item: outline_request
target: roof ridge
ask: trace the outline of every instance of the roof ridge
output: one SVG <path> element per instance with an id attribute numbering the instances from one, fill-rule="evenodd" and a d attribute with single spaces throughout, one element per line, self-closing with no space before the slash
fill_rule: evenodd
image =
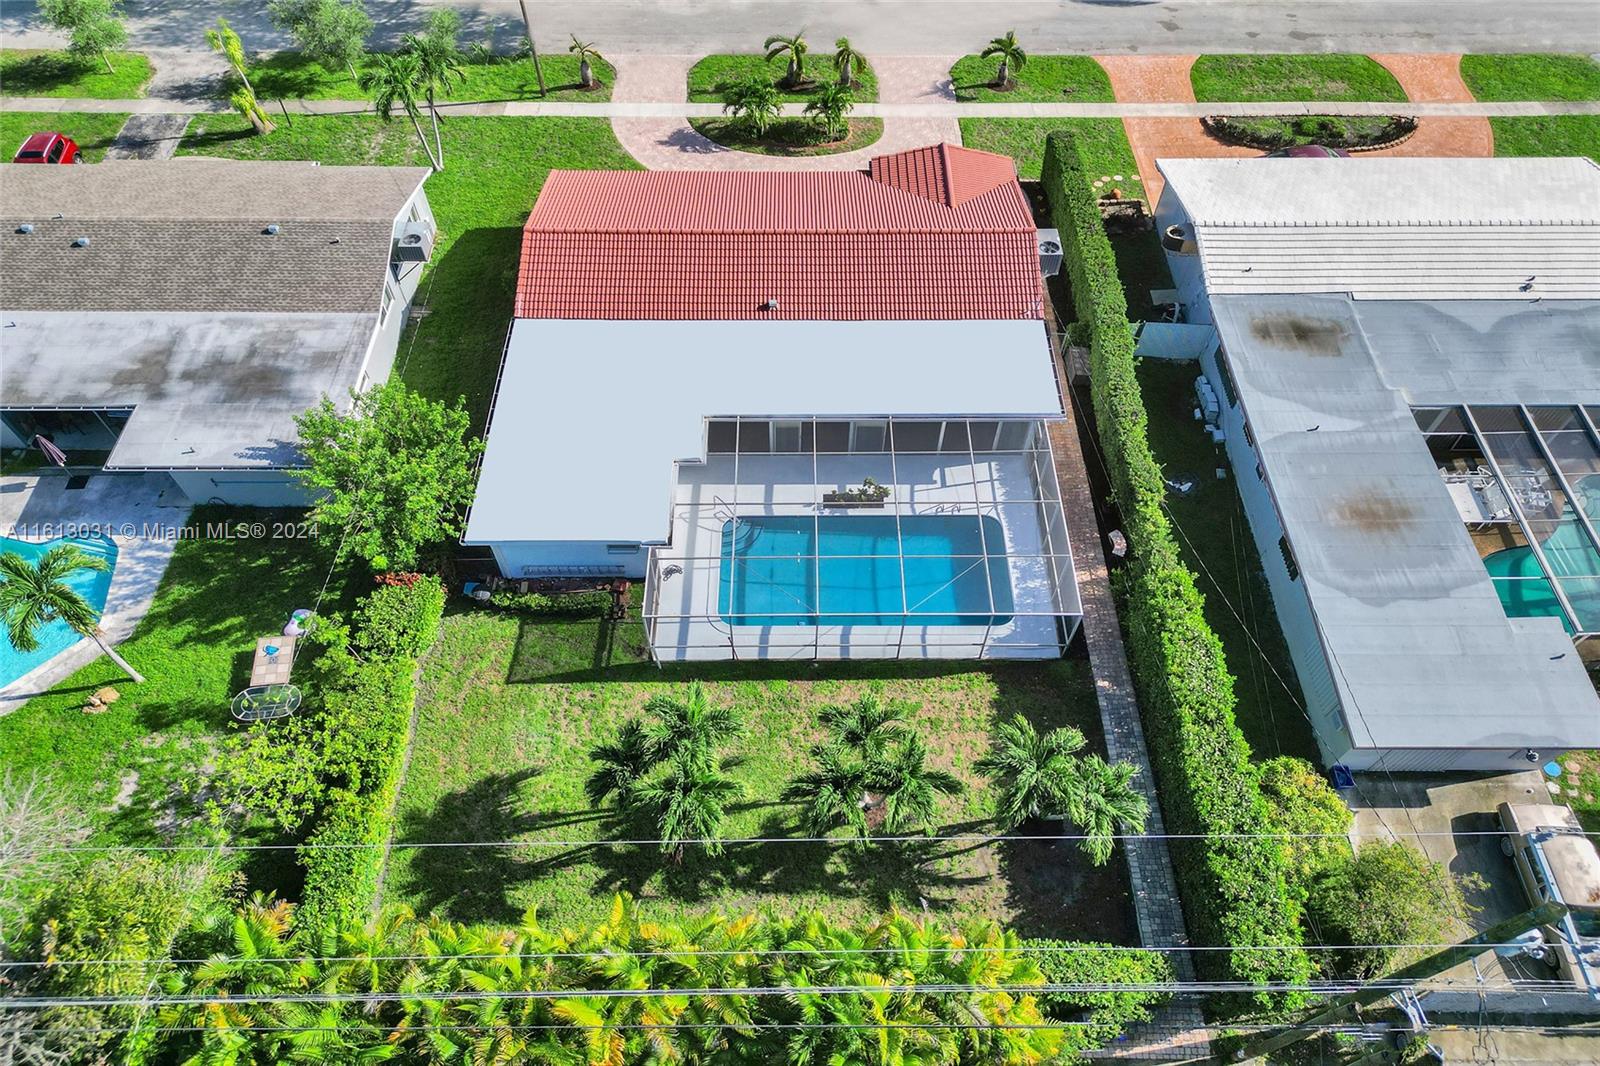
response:
<path id="1" fill-rule="evenodd" d="M 942 140 L 937 146 L 941 165 L 941 173 L 944 189 L 944 206 L 953 210 L 957 205 L 955 201 L 954 183 L 952 177 L 952 163 L 949 152 L 950 144 Z"/>

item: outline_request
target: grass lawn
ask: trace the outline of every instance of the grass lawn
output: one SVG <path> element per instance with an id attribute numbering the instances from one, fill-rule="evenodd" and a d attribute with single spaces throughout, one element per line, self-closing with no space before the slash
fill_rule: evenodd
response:
<path id="1" fill-rule="evenodd" d="M 255 639 L 279 631 L 293 609 L 313 606 L 326 575 L 331 546 L 301 539 L 209 539 L 180 540 L 144 621 L 118 651 L 148 679 L 142 685 L 129 682 L 105 656 L 0 720 L 0 765 L 22 774 L 37 770 L 84 811 L 94 830 L 89 842 L 99 845 L 156 844 L 199 839 L 208 835 L 195 796 L 216 742 L 234 727 L 228 706 L 233 695 L 247 684 Z M 190 524 L 297 520 L 301 513 L 208 507 L 194 510 Z M 292 853 L 268 853 L 258 867 L 263 877 L 255 887 L 284 889 L 283 870 L 292 867 Z M 81 713 L 87 695 L 109 684 L 122 695 L 104 714 Z M 236 843 L 274 840 L 272 828 L 260 821 L 233 835 Z M 336 572 L 323 610 L 340 609 L 345 567 Z"/>
<path id="2" fill-rule="evenodd" d="M 882 137 L 883 121 L 879 118 L 849 119 L 847 136 L 837 141 L 822 141 L 823 135 L 817 123 L 808 118 L 780 118 L 773 123 L 764 137 L 758 139 L 748 133 L 743 122 L 732 119 L 691 119 L 690 124 L 695 130 L 716 143 L 732 149 L 768 155 L 797 157 L 835 154 L 852 151 L 871 145 Z"/>
<path id="3" fill-rule="evenodd" d="M 690 69 L 687 80 L 689 102 L 721 102 L 720 92 L 723 85 L 742 80 L 753 75 L 769 77 L 775 84 L 787 72 L 786 60 L 778 59 L 768 61 L 763 54 L 715 54 L 703 58 Z M 831 52 L 820 54 L 814 52 L 806 56 L 804 67 L 805 78 L 819 85 L 836 81 Z M 877 101 L 878 91 L 876 74 L 870 69 L 856 73 L 857 84 L 852 93 L 858 102 Z M 780 100 L 792 102 L 809 100 L 809 92 L 781 92 Z"/>
<path id="4" fill-rule="evenodd" d="M 622 150 L 604 118 L 456 117 L 442 123 L 447 169 L 428 178 L 427 192 L 441 232 L 417 301 L 429 314 L 409 327 L 401 342 L 397 365 L 404 381 L 428 395 L 448 399 L 463 395 L 478 427 L 486 418 L 512 308 L 522 225 L 550 169 L 638 169 L 638 164 Z M 297 116 L 268 136 L 253 136 L 242 117 L 228 114 L 196 116 L 179 152 L 258 159 L 307 159 L 327 163 L 427 164 L 410 123 L 400 118 L 388 124 L 371 115 Z"/>
<path id="5" fill-rule="evenodd" d="M 9 161 L 22 141 L 34 132 L 49 131 L 60 132 L 70 137 L 79 145 L 83 158 L 90 162 L 99 162 L 129 116 L 124 113 L 68 112 L 43 113 L 37 112 L 0 112 L 0 149 L 4 154 L 4 160 Z"/>
<path id="6" fill-rule="evenodd" d="M 1254 475 L 1253 471 L 1231 471 L 1227 480 L 1217 480 L 1214 470 L 1229 463 L 1220 448 L 1213 446 L 1193 417 L 1193 381 L 1199 372 L 1198 363 L 1143 359 L 1138 371 L 1149 420 L 1149 442 L 1169 481 L 1192 481 L 1195 487 L 1187 496 L 1169 490 L 1167 500 L 1184 561 L 1195 571 L 1206 602 L 1205 617 L 1223 643 L 1228 668 L 1235 678 L 1236 717 L 1258 760 L 1292 754 L 1319 762 L 1309 721 L 1300 707 L 1302 696 L 1285 647 L 1252 535 L 1233 478 Z"/>
<path id="7" fill-rule="evenodd" d="M 571 841 L 548 847 L 392 851 L 385 897 L 466 920 L 510 920 L 535 903 L 543 920 L 558 926 L 601 918 L 614 891 L 630 890 L 664 917 L 721 909 L 816 907 L 842 917 L 878 913 L 891 904 L 997 918 L 1033 935 L 1073 936 L 1132 943 L 1124 858 L 1093 868 L 1071 843 L 1049 842 L 982 846 L 937 843 L 880 845 L 865 853 L 841 846 L 801 844 L 730 845 L 720 859 L 694 856 L 673 868 L 648 846 L 599 844 L 608 838 L 654 836 L 654 828 L 618 824 L 608 809 L 595 809 L 582 793 L 592 745 L 615 735 L 654 693 L 680 692 L 691 678 L 705 681 L 713 700 L 739 708 L 750 734 L 730 750 L 744 760 L 732 773 L 748 790 L 728 821 L 727 836 L 797 837 L 797 809 L 778 798 L 818 737 L 817 711 L 870 689 L 922 705 L 914 718 L 935 762 L 969 785 L 964 794 L 943 800 L 942 833 L 987 832 L 991 795 L 972 769 L 998 716 L 1021 712 L 1042 727 L 1075 724 L 1100 748 L 1098 713 L 1084 661 L 1013 664 L 862 663 L 843 665 L 732 663 L 660 670 L 647 662 L 638 617 L 612 628 L 581 607 L 537 614 L 482 608 L 453 614 L 424 663 L 418 726 L 398 807 L 397 842 L 454 839 Z"/>
<path id="8" fill-rule="evenodd" d="M 1282 101 L 1405 101 L 1407 97 L 1396 79 L 1376 61 L 1364 55 L 1331 53 L 1327 54 L 1255 55 L 1201 55 L 1191 69 L 1191 79 L 1196 99 L 1203 102 Z"/>
<path id="9" fill-rule="evenodd" d="M 963 118 L 959 120 L 963 145 L 967 147 L 1010 155 L 1016 162 L 1020 178 L 1035 181 L 1041 176 L 1045 137 L 1051 130 L 1070 129 L 1076 136 L 1085 160 L 1096 180 L 1107 179 L 1097 190 L 1100 195 L 1109 195 L 1112 189 L 1120 189 L 1124 197 L 1145 198 L 1133 154 L 1120 119 L 1049 119 Z"/>
<path id="10" fill-rule="evenodd" d="M 367 95 L 345 69 L 330 70 L 297 51 L 283 51 L 261 57 L 248 68 L 251 82 L 261 100 L 293 99 L 367 100 Z M 499 57 L 487 62 L 463 62 L 463 79 L 439 99 L 454 101 L 486 101 L 539 99 L 537 78 L 531 60 Z M 578 60 L 569 54 L 541 55 L 541 64 L 547 90 L 546 100 L 609 101 L 615 78 L 614 68 L 603 60 L 592 63 L 600 88 L 587 92 L 580 87 Z"/>
<path id="11" fill-rule="evenodd" d="M 1565 771 L 1559 779 L 1560 792 L 1556 794 L 1554 802 L 1565 802 L 1573 808 L 1585 830 L 1591 833 L 1600 833 L 1600 751 L 1572 751 L 1560 759 Z"/>
<path id="12" fill-rule="evenodd" d="M 1015 90 L 1003 92 L 992 87 L 998 68 L 998 60 L 970 54 L 957 61 L 949 72 L 957 100 L 965 102 L 983 101 L 1110 102 L 1115 98 L 1105 70 L 1091 57 L 1084 55 L 1030 55 L 1022 69 L 1012 72 Z"/>
<path id="13" fill-rule="evenodd" d="M 1583 155 L 1600 162 L 1600 115 L 1562 115 L 1529 117 L 1490 117 L 1496 156 L 1568 156 Z"/>
<path id="14" fill-rule="evenodd" d="M 65 97 L 107 99 L 142 98 L 154 72 L 148 57 L 139 53 L 113 52 L 110 59 L 115 72 L 108 72 L 103 61 L 81 62 L 65 52 L 21 49 L 6 49 L 0 56 L 0 91 L 7 95 L 26 97 Z"/>
<path id="15" fill-rule="evenodd" d="M 1480 101 L 1555 100 L 1600 100 L 1600 64 L 1585 54 L 1470 54 L 1462 57 L 1461 74 L 1471 92 Z"/>

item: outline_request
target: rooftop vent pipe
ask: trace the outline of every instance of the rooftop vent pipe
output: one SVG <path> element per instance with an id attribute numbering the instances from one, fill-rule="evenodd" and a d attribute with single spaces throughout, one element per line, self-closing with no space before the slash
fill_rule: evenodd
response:
<path id="1" fill-rule="evenodd" d="M 266 235 L 277 235 L 280 231 L 280 226 L 275 223 L 266 226 L 262 232 Z"/>
<path id="2" fill-rule="evenodd" d="M 79 248 L 84 248 L 90 246 L 90 238 L 86 236 L 81 236 L 74 239 L 73 246 Z"/>
<path id="3" fill-rule="evenodd" d="M 761 309 L 767 311 L 777 311 L 779 308 L 779 301 L 776 299 L 768 299 L 761 305 Z"/>
<path id="4" fill-rule="evenodd" d="M 17 227 L 16 232 L 20 234 L 30 234 L 34 232 L 34 225 L 30 223 L 23 223 Z"/>

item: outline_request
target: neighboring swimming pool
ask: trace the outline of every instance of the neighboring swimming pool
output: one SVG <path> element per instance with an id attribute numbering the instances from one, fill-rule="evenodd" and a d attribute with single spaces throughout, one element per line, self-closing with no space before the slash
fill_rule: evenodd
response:
<path id="1" fill-rule="evenodd" d="M 820 517 L 749 517 L 723 524 L 718 609 L 725 623 L 746 626 L 842 626 L 847 625 L 984 626 L 1010 623 L 1014 605 L 1000 522 L 989 516 L 955 515 L 893 516 L 855 515 Z"/>
<path id="2" fill-rule="evenodd" d="M 22 653 L 12 647 L 4 623 L 0 620 L 0 687 L 7 685 L 47 662 L 82 639 L 61 621 L 55 621 L 37 630 L 39 645 L 33 652 Z M 118 548 L 110 538 L 59 538 L 41 543 L 0 537 L 0 553 L 13 552 L 35 562 L 50 549 L 61 544 L 75 544 L 86 553 L 105 558 L 114 568 Z M 69 578 L 67 582 L 98 610 L 103 609 L 112 578 L 112 570 L 80 571 Z"/>
<path id="3" fill-rule="evenodd" d="M 1520 546 L 1497 551 L 1483 558 L 1483 563 L 1490 576 L 1508 617 L 1559 616 L 1570 633 L 1575 630 L 1531 546 Z M 1595 590 L 1596 580 L 1583 576 L 1594 572 L 1593 551 L 1582 528 L 1574 518 L 1560 524 L 1540 546 L 1555 573 L 1559 575 L 1568 598 L 1578 612 L 1583 625 L 1600 624 L 1600 597 Z"/>

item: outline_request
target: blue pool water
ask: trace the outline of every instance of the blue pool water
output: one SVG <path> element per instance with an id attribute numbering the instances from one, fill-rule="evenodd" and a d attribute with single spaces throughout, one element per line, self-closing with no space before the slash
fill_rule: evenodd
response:
<path id="1" fill-rule="evenodd" d="M 808 517 L 752 517 L 723 523 L 718 611 L 726 623 L 751 626 L 884 625 L 951 626 L 1004 625 L 1015 610 L 1000 523 L 992 517 L 939 515 L 900 517 L 874 515 L 826 516 L 816 521 Z"/>
<path id="2" fill-rule="evenodd" d="M 22 653 L 12 647 L 4 623 L 0 620 L 0 687 L 8 684 L 48 661 L 82 639 L 62 622 L 56 621 L 39 628 L 36 634 L 40 645 L 32 652 Z M 86 553 L 97 555 L 115 565 L 117 550 L 115 543 L 108 538 L 59 538 L 44 542 L 33 542 L 0 537 L 0 553 L 14 552 L 33 562 L 51 548 L 64 543 L 75 544 Z M 87 599 L 97 610 L 103 609 L 112 577 L 112 570 L 102 571 L 81 571 L 69 578 L 68 583 Z"/>

